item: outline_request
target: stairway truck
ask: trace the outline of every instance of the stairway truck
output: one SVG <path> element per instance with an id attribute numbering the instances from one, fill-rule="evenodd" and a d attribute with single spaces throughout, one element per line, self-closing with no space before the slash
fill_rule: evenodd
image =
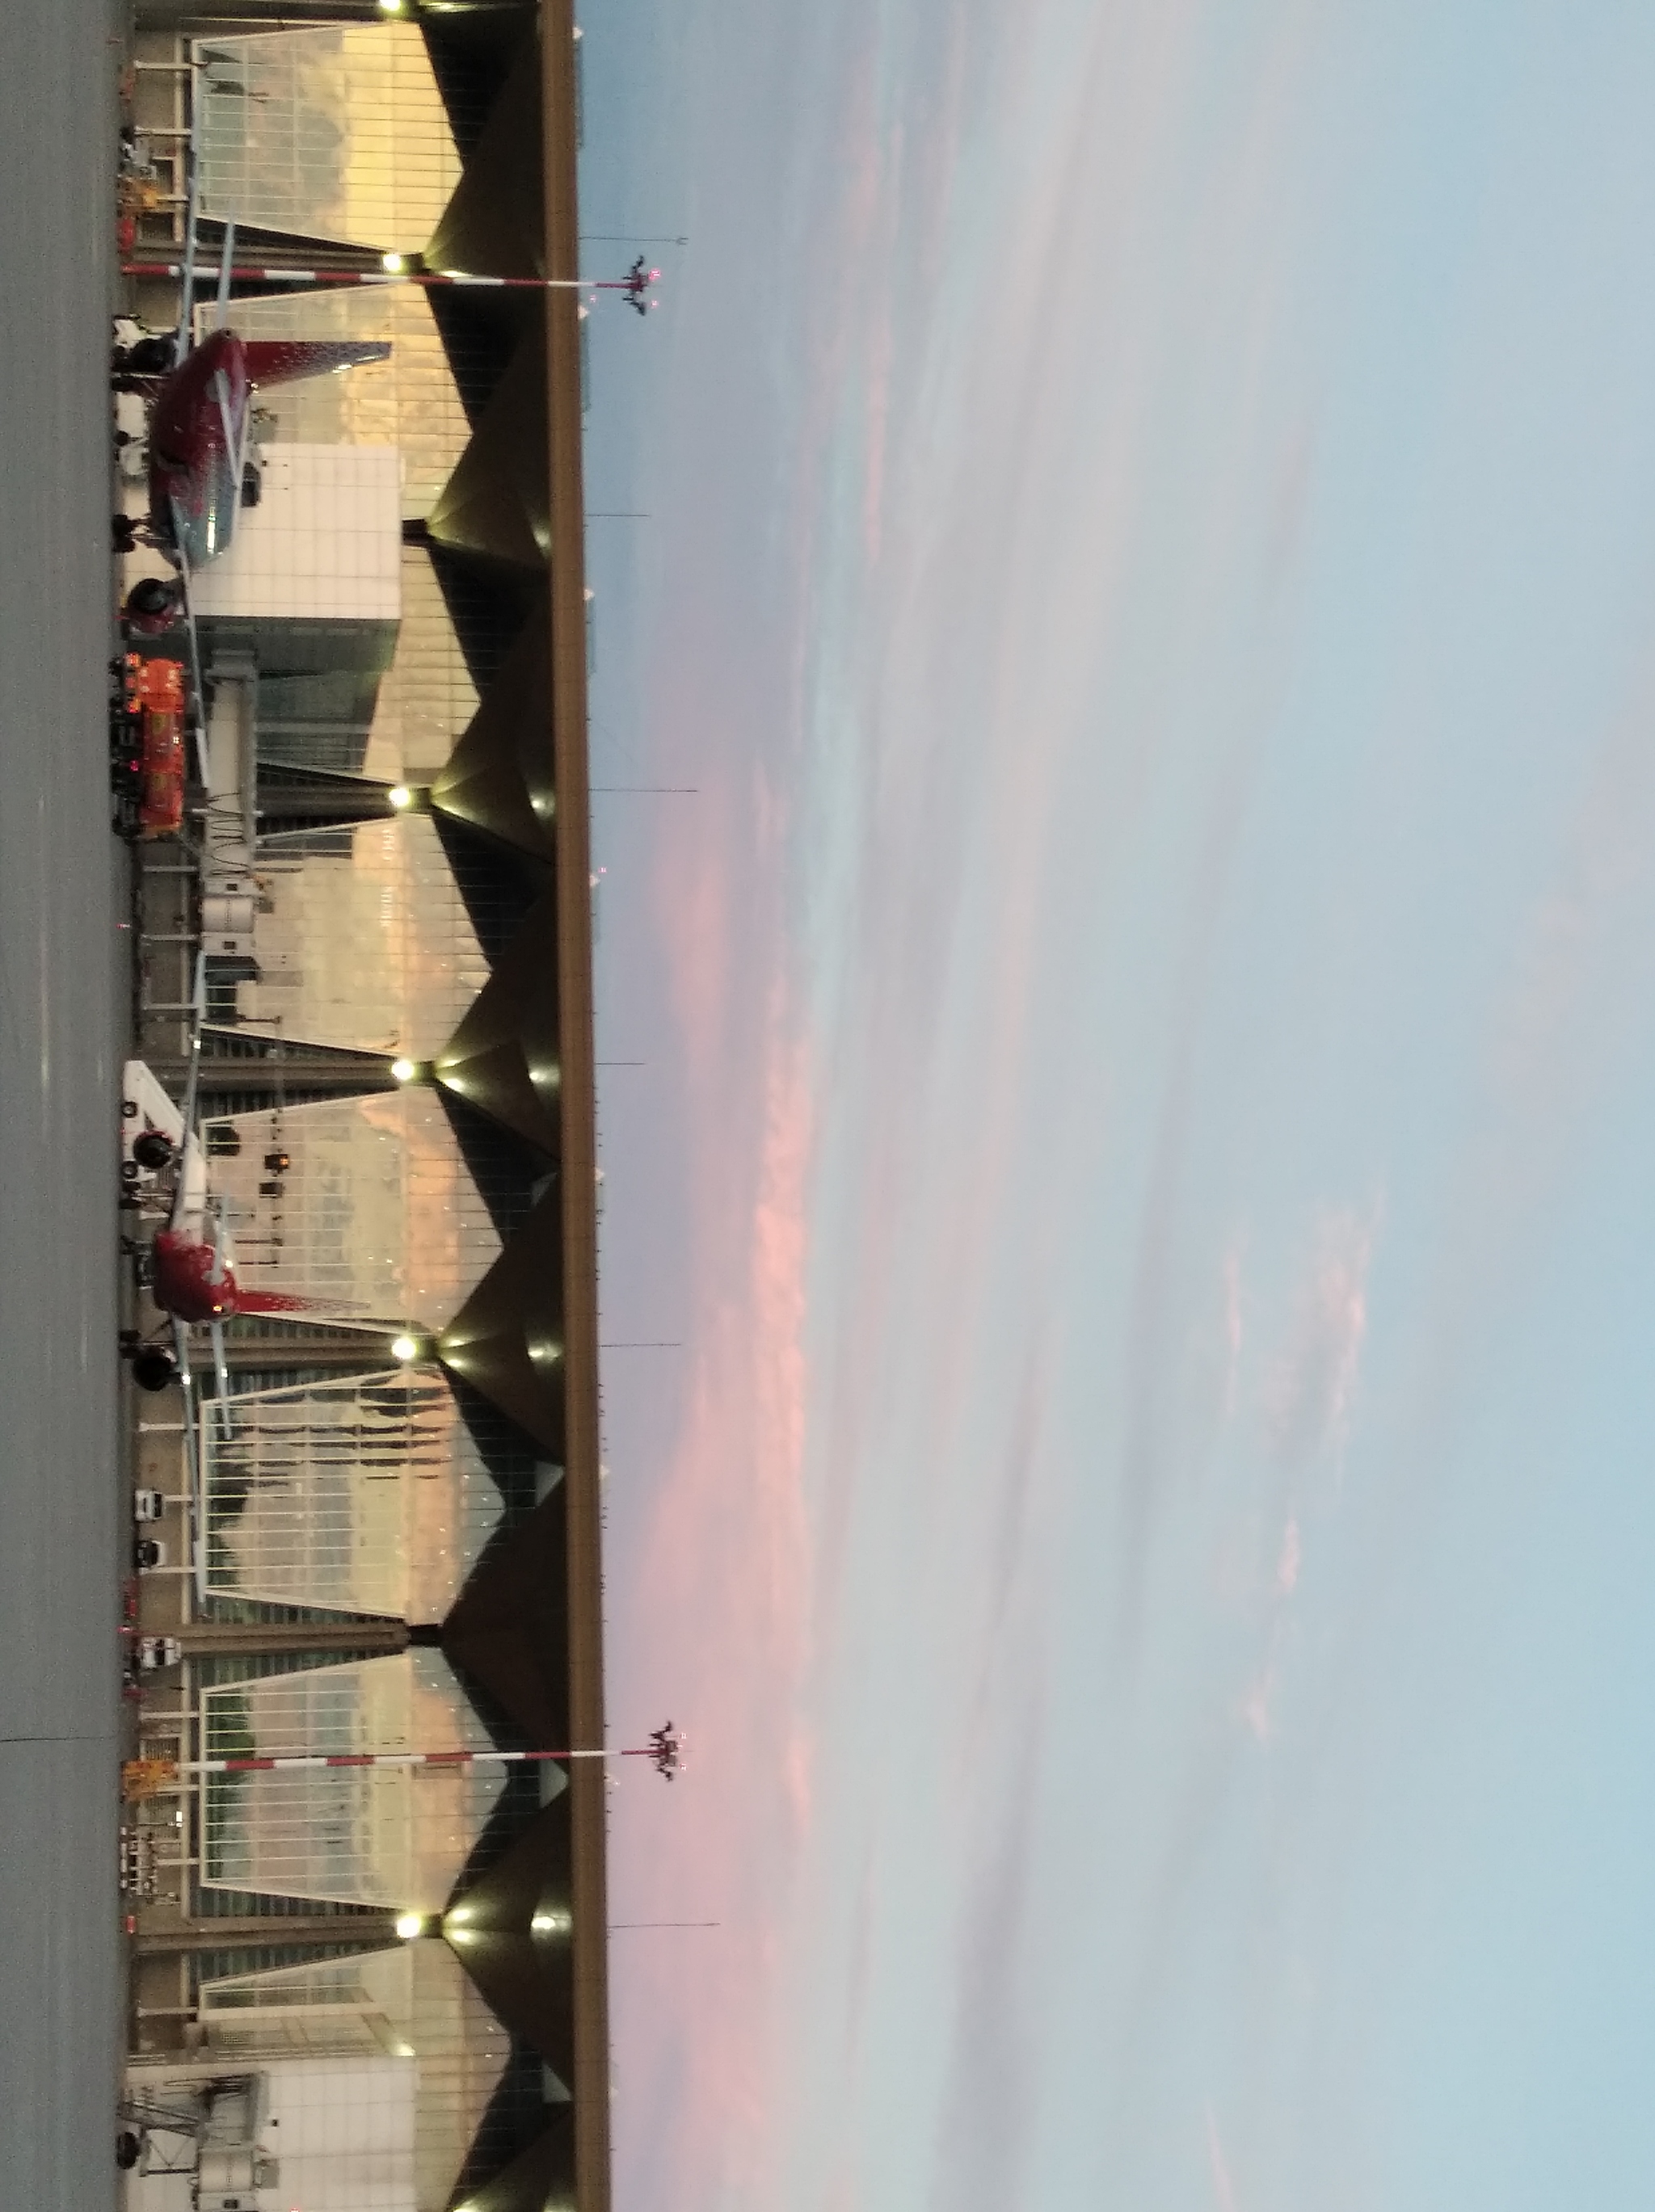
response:
<path id="1" fill-rule="evenodd" d="M 124 1063 L 120 1128 L 120 1177 L 123 1199 L 135 1205 L 155 1194 L 161 1177 L 177 1158 L 185 1138 L 181 1111 L 145 1063 L 134 1059 Z"/>

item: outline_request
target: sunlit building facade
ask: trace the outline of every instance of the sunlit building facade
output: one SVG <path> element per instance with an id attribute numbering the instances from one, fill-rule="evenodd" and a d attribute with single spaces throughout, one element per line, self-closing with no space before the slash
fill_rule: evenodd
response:
<path id="1" fill-rule="evenodd" d="M 179 1670 L 143 1707 L 143 1749 L 186 1760 L 308 1751 L 546 1749 L 603 1742 L 597 1444 L 596 1243 L 577 307 L 566 291 L 290 290 L 239 283 L 233 313 L 242 331 L 389 337 L 388 361 L 271 394 L 266 449 L 367 446 L 399 455 L 402 545 L 394 635 L 348 711 L 266 631 L 256 655 L 259 819 L 251 941 L 212 972 L 201 1079 L 208 1147 L 243 1282 L 308 1302 L 304 1316 L 232 1326 L 233 1419 L 202 1420 L 193 1571 L 178 1577 Z M 321 2143 L 302 2201 L 415 2212 L 607 2203 L 609 2104 L 601 1774 L 549 1763 L 202 1777 L 141 1809 L 179 1836 L 177 1887 L 137 1908 L 133 2095 L 228 2069 L 264 2069 L 277 2084 L 288 2144 Z M 229 222 L 258 264 L 346 270 L 406 263 L 528 277 L 575 270 L 576 45 L 568 5 L 503 3 L 363 19 L 182 22 L 169 7 L 149 51 L 194 62 L 205 256 Z"/>

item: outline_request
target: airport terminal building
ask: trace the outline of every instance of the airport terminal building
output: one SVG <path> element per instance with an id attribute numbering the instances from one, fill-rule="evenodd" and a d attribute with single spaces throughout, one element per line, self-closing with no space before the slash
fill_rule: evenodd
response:
<path id="1" fill-rule="evenodd" d="M 297 287 L 246 279 L 231 295 L 243 333 L 389 338 L 386 362 L 271 393 L 259 428 L 263 494 L 196 597 L 216 758 L 240 799 L 142 854 L 137 1052 L 169 1087 L 181 1076 L 186 963 L 207 956 L 200 1100 L 208 1152 L 245 1285 L 290 1296 L 295 1314 L 230 1324 L 231 1419 L 203 1407 L 193 1473 L 180 1449 L 179 1396 L 132 1397 L 137 1486 L 159 1492 L 163 1562 L 137 1577 L 135 1633 L 169 1640 L 134 1688 L 138 1752 L 186 1763 L 177 1786 L 128 1806 L 122 1850 L 133 1963 L 128 2112 L 159 2123 L 129 2204 L 189 2204 L 163 2166 L 167 2114 L 198 2108 L 204 2083 L 257 2078 L 259 2168 L 243 2203 L 324 2212 L 515 2212 L 608 2203 L 610 2106 L 603 1762 L 188 1775 L 191 1760 L 306 1752 L 590 1747 L 604 1745 L 595 1142 L 581 471 L 583 313 L 575 291 L 540 287 Z M 178 244 L 180 196 L 167 152 L 196 132 L 204 261 L 234 222 L 238 262 L 346 276 L 403 266 L 520 279 L 577 273 L 578 33 L 569 2 L 190 9 L 141 5 L 134 111 L 158 156 L 131 232 L 140 250 Z M 134 303 L 157 326 L 177 311 L 156 285 Z"/>

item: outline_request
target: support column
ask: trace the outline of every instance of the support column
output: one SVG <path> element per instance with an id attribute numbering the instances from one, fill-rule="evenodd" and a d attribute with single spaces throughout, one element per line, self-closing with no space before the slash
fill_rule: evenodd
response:
<path id="1" fill-rule="evenodd" d="M 384 1335 L 359 1334 L 347 1340 L 329 1335 L 282 1335 L 238 1334 L 233 1329 L 227 1333 L 225 1347 L 227 1365 L 232 1372 L 296 1369 L 367 1373 L 385 1370 L 391 1363 Z"/>
<path id="2" fill-rule="evenodd" d="M 270 1097 L 272 1103 L 297 1103 L 292 1094 L 301 1092 L 306 1099 L 378 1095 L 397 1089 L 387 1061 L 365 1055 L 355 1062 L 338 1054 L 293 1054 L 234 1059 L 204 1054 L 199 1070 L 199 1095 L 204 1102 L 223 1091 Z M 177 1092 L 187 1079 L 187 1063 L 180 1060 L 153 1057 L 147 1063 L 165 1088 Z"/>
<path id="3" fill-rule="evenodd" d="M 183 1623 L 169 1632 L 177 1638 L 186 1658 L 226 1656 L 265 1656 L 285 1652 L 347 1654 L 373 1656 L 397 1654 L 408 1649 L 412 1639 L 409 1626 L 403 1621 L 347 1620 L 336 1622 L 229 1622 L 203 1620 Z"/>
<path id="4" fill-rule="evenodd" d="M 275 1949 L 338 1944 L 364 1949 L 384 1948 L 396 1941 L 396 1915 L 386 1912 L 371 1914 L 241 1917 L 189 1921 L 170 1928 L 145 1928 L 133 1940 L 134 1952 L 140 1958 L 208 1952 L 255 1945 Z"/>

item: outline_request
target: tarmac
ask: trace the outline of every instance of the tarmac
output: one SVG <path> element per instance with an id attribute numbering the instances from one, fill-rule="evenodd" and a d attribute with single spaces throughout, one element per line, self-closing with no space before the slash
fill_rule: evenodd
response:
<path id="1" fill-rule="evenodd" d="M 129 1015 L 125 851 L 110 833 L 105 684 L 113 639 L 107 353 L 114 276 L 114 176 L 121 17 L 107 0 L 5 0 L 0 9 L 0 154 L 10 213 L 0 249 L 0 1048 L 4 1167 L 0 1176 L 0 1604 L 8 1678 L 0 1747 L 0 2203 L 46 2212 L 115 2203 L 113 2142 L 124 1984 L 117 1893 L 119 1589 L 129 1540 L 118 1438 L 116 1141 L 119 1067 Z"/>

